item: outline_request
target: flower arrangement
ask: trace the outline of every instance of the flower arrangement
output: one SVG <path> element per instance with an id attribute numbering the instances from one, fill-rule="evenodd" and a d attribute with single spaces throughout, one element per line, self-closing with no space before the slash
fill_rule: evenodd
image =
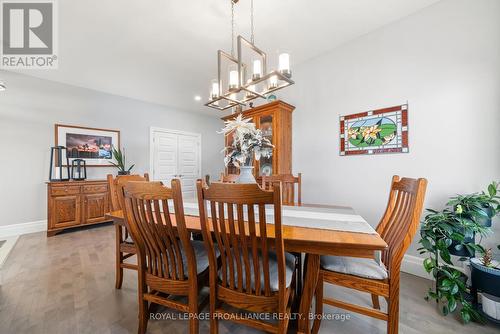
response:
<path id="1" fill-rule="evenodd" d="M 256 129 L 255 124 L 251 122 L 251 119 L 243 119 L 242 114 L 240 114 L 233 120 L 225 121 L 225 127 L 218 134 L 231 135 L 232 133 L 234 140 L 231 145 L 224 148 L 223 152 L 226 154 L 224 160 L 225 165 L 233 164 L 237 167 L 244 166 L 251 166 L 253 156 L 258 161 L 262 157 L 272 157 L 273 147 L 274 147 L 268 138 L 264 137 L 260 129 Z"/>

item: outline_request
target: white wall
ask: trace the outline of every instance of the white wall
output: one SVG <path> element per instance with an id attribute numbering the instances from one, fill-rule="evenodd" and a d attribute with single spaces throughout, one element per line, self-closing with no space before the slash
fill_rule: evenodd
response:
<path id="1" fill-rule="evenodd" d="M 121 131 L 121 144 L 125 148 L 128 162 L 137 164 L 133 172 L 140 173 L 149 171 L 149 130 L 151 126 L 202 133 L 202 175 L 209 174 L 216 178 L 223 167 L 223 157 L 220 151 L 223 146 L 223 139 L 215 132 L 223 126 L 220 119 L 190 112 L 173 110 L 163 106 L 103 93 L 3 71 L 0 76 L 7 83 L 8 89 L 0 94 L 0 142 L 2 146 L 0 158 L 0 226 L 37 221 L 46 219 L 46 184 L 50 160 L 50 147 L 54 145 L 54 124 L 58 123 L 102 128 L 117 129 Z M 116 173 L 115 168 L 88 168 L 89 178 L 104 178 L 109 173 Z"/>
<path id="2" fill-rule="evenodd" d="M 293 119 L 293 171 L 303 173 L 303 196 L 305 202 L 343 204 L 352 206 L 373 225 L 377 225 L 385 207 L 391 176 L 395 174 L 413 177 L 426 177 L 429 182 L 425 206 L 438 209 L 454 194 L 483 190 L 491 180 L 500 179 L 500 0 L 449 0 L 440 2 L 417 13 L 337 48 L 331 52 L 294 68 L 295 85 L 286 92 L 286 99 L 297 107 Z M 339 116 L 402 104 L 409 101 L 409 130 L 410 154 L 339 157 Z M 496 235 L 489 239 L 490 244 L 500 244 L 500 221 L 496 221 Z M 416 254 L 414 244 L 410 254 Z"/>

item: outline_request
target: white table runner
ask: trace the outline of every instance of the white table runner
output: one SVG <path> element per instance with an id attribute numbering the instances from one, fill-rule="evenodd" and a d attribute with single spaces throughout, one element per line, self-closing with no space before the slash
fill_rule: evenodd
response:
<path id="1" fill-rule="evenodd" d="M 299 207 L 283 206 L 282 211 L 282 224 L 285 226 L 292 226 L 312 228 L 358 233 L 377 234 L 373 227 L 368 224 L 364 218 L 359 215 L 355 214 L 351 208 L 342 207 L 334 208 L 320 208 L 303 206 Z M 184 202 L 184 212 L 186 215 L 199 216 L 198 204 L 194 202 Z M 274 213 L 271 205 L 266 208 L 266 216 L 268 223 L 272 224 L 274 220 L 273 217 Z M 207 208 L 207 215 L 210 216 L 210 208 Z M 169 206 L 170 211 L 173 212 L 173 206 Z M 258 222 L 258 216 L 256 213 L 256 222 Z M 227 218 L 227 211 L 225 215 Z M 245 220 L 247 218 L 245 213 Z"/>

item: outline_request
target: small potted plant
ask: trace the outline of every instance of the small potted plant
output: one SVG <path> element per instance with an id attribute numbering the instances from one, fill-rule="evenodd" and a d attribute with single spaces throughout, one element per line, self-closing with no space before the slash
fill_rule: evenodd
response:
<path id="1" fill-rule="evenodd" d="M 480 290 L 482 294 L 482 304 L 480 308 L 478 307 L 487 318 L 497 323 L 500 323 L 500 262 L 494 259 L 492 249 L 490 248 L 484 252 L 482 257 L 478 258 L 474 258 L 470 259 L 471 269 L 472 287 L 471 292 L 474 298 L 475 305 L 477 302 L 477 291 Z M 500 250 L 500 245 L 496 247 Z"/>
<path id="2" fill-rule="evenodd" d="M 113 145 L 112 150 L 115 161 L 110 163 L 118 169 L 118 175 L 129 175 L 132 169 L 135 165 L 135 164 L 132 165 L 128 168 L 126 168 L 126 160 L 124 152 L 119 148 L 115 148 Z"/>
<path id="3" fill-rule="evenodd" d="M 224 161 L 226 166 L 232 164 L 241 170 L 237 183 L 257 183 L 252 172 L 254 167 L 252 166 L 253 160 L 259 161 L 261 157 L 271 157 L 273 152 L 273 146 L 269 139 L 265 138 L 260 129 L 256 129 L 255 124 L 251 122 L 251 119 L 243 119 L 241 113 L 233 120 L 225 121 L 225 127 L 218 133 L 226 135 L 232 135 L 234 139 L 231 145 L 224 148 L 225 156 Z"/>

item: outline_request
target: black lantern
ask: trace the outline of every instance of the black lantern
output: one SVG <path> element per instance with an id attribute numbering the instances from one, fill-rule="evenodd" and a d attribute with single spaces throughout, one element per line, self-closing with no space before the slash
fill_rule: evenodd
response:
<path id="1" fill-rule="evenodd" d="M 86 167 L 86 161 L 82 159 L 75 159 L 72 161 L 71 174 L 71 178 L 74 180 L 84 180 L 87 178 Z"/>
<path id="2" fill-rule="evenodd" d="M 62 146 L 51 147 L 51 158 L 49 174 L 49 181 L 68 181 L 70 178 L 70 171 L 69 160 L 67 155 L 67 151 L 66 147 Z M 63 157 L 65 157 L 66 165 L 63 165 Z"/>

